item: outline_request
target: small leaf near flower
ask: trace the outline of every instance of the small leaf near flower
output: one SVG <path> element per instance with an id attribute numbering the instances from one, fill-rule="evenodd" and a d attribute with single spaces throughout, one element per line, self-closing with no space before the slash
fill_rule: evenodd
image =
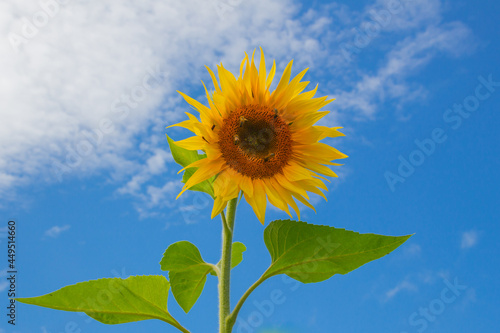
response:
<path id="1" fill-rule="evenodd" d="M 206 280 L 207 275 L 213 270 L 213 266 L 207 263 L 203 260 L 197 247 L 193 244 L 187 241 L 181 241 L 170 245 L 166 250 L 160 263 L 162 270 L 169 271 L 169 277 L 172 288 L 172 292 L 176 300 L 185 312 L 189 312 L 192 307 L 196 302 L 203 290 Z"/>
<path id="2" fill-rule="evenodd" d="M 175 161 L 176 162 L 183 167 L 185 167 L 193 162 L 206 158 L 206 154 L 198 154 L 198 152 L 193 150 L 189 150 L 182 148 L 175 144 L 175 141 L 173 140 L 167 135 L 167 138 L 171 153 Z M 199 183 L 191 187 L 190 190 L 195 191 L 203 192 L 208 194 L 214 199 L 214 193 L 212 184 L 215 178 L 216 177 L 212 177 L 212 178 Z M 191 176 L 196 172 L 197 168 L 196 167 L 185 169 L 182 180 L 182 183 L 186 183 Z"/>
<path id="3" fill-rule="evenodd" d="M 246 250 L 246 246 L 243 243 L 239 242 L 235 242 L 232 244 L 231 261 L 231 270 L 235 267 L 239 264 L 240 264 L 243 259 L 243 252 L 247 251 Z M 220 269 L 221 264 L 220 261 L 216 266 Z M 216 274 L 213 270 L 210 274 L 212 275 L 216 275 Z"/>

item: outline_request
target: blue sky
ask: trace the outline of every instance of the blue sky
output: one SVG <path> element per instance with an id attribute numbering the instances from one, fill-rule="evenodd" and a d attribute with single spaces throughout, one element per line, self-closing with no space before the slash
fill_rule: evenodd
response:
<path id="1" fill-rule="evenodd" d="M 321 123 L 330 126 L 344 126 L 346 137 L 327 141 L 349 156 L 330 185 L 327 202 L 314 197 L 317 213 L 303 208 L 303 220 L 368 233 L 414 236 L 398 250 L 351 273 L 310 286 L 277 276 L 260 286 L 245 305 L 234 333 L 306 332 L 499 332 L 498 249 L 499 216 L 498 201 L 500 147 L 497 132 L 500 121 L 499 23 L 496 14 L 500 9 L 497 2 L 423 0 L 335 2 L 321 1 L 305 2 L 281 0 L 181 2 L 124 1 L 107 5 L 99 1 L 21 3 L 9 0 L 0 4 L 0 72 L 0 191 L 1 241 L 4 254 L 7 220 L 17 220 L 18 296 L 39 296 L 73 283 L 97 278 L 162 273 L 158 264 L 168 244 L 187 239 L 199 247 L 206 262 L 219 261 L 220 219 L 209 220 L 211 202 L 204 194 L 188 193 L 175 200 L 181 186 L 164 134 L 180 140 L 189 134 L 184 130 L 164 128 L 183 119 L 189 107 L 174 90 L 181 90 L 203 101 L 201 80 L 211 83 L 204 65 L 212 67 L 221 62 L 235 73 L 244 54 L 262 45 L 268 59 L 276 59 L 280 71 L 294 58 L 293 74 L 309 66 L 305 80 L 319 84 L 318 94 L 337 98 L 326 109 L 333 111 Z M 1 320 L 0 332 L 176 332 L 161 321 L 153 321 L 107 326 L 81 315 L 19 304 L 15 329 Z M 243 263 L 233 271 L 232 292 L 233 304 L 267 267 L 271 260 L 262 240 L 263 228 L 244 201 L 238 208 L 235 239 L 247 245 Z M 203 294 L 187 316 L 169 296 L 169 311 L 194 333 L 217 331 L 216 280 L 210 276 Z M 283 293 L 282 301 L 267 312 L 262 309 L 276 289 Z M 7 304 L 6 270 L 0 265 L 2 308 Z M 268 207 L 266 222 L 287 217 L 284 213 Z"/>

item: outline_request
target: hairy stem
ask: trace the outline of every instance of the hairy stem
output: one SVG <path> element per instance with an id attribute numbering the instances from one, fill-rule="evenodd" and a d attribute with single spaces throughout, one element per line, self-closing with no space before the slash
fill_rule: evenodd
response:
<path id="1" fill-rule="evenodd" d="M 219 333 L 230 333 L 232 328 L 227 325 L 227 320 L 230 313 L 230 280 L 231 262 L 232 242 L 234 226 L 235 215 L 237 203 L 237 197 L 228 202 L 227 211 L 227 216 L 222 212 L 221 214 L 223 227 L 222 230 L 222 249 L 221 262 L 219 281 Z"/>

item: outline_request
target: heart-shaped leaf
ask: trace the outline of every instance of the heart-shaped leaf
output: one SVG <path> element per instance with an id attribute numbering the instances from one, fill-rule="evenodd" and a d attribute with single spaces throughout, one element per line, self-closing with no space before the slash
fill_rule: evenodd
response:
<path id="1" fill-rule="evenodd" d="M 371 261 L 382 257 L 394 250 L 407 240 L 412 235 L 394 237 L 374 234 L 363 234 L 343 229 L 288 220 L 279 220 L 271 222 L 264 232 L 264 241 L 271 255 L 272 263 L 266 272 L 264 278 L 280 274 L 284 274 L 304 283 L 311 283 L 323 281 L 336 274 L 345 274 Z"/>
<path id="2" fill-rule="evenodd" d="M 246 246 L 243 243 L 239 242 L 235 242 L 232 244 L 231 263 L 231 269 L 232 269 L 238 265 L 243 259 L 243 252 L 247 251 L 246 250 Z"/>
<path id="3" fill-rule="evenodd" d="M 169 277 L 172 288 L 172 292 L 176 300 L 186 313 L 190 310 L 200 296 L 205 284 L 207 274 L 213 271 L 213 265 L 207 263 L 203 260 L 197 247 L 193 244 L 187 241 L 180 241 L 169 246 L 164 253 L 162 260 L 160 261 L 161 269 L 165 271 L 169 271 Z"/>

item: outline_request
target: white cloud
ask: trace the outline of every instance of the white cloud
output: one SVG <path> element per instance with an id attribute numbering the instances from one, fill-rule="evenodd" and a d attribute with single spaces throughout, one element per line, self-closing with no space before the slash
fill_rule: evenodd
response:
<path id="1" fill-rule="evenodd" d="M 425 90 L 418 84 L 410 84 L 406 81 L 409 76 L 425 65 L 438 54 L 447 53 L 456 56 L 466 51 L 460 44 L 471 35 L 469 29 L 459 22 L 438 27 L 430 26 L 424 31 L 418 33 L 413 37 L 408 37 L 396 45 L 387 55 L 385 63 L 373 74 L 363 74 L 361 79 L 357 81 L 352 90 L 344 91 L 338 90 L 336 94 L 337 98 L 336 105 L 342 109 L 351 109 L 360 117 L 374 118 L 382 103 L 387 100 L 396 100 L 401 104 L 425 95 Z"/>
<path id="2" fill-rule="evenodd" d="M 192 94 L 201 94 L 199 79 L 210 80 L 202 65 L 212 66 L 221 61 L 233 72 L 239 65 L 244 51 L 251 52 L 255 47 L 262 46 L 269 57 L 277 59 L 278 68 L 282 69 L 290 58 L 295 58 L 297 67 L 308 66 L 317 73 L 335 72 L 335 82 L 355 82 L 348 88 L 339 89 L 339 85 L 319 88 L 334 91 L 338 108 L 353 110 L 355 115 L 364 118 L 374 118 L 380 103 L 388 99 L 404 102 L 425 94 L 425 90 L 417 84 L 407 84 L 407 77 L 440 53 L 454 55 L 462 53 L 465 47 L 463 41 L 471 33 L 462 23 L 442 23 L 440 0 L 428 0 L 408 4 L 391 21 L 376 38 L 392 32 L 399 42 L 389 50 L 382 65 L 369 72 L 359 70 L 360 64 L 346 62 L 339 51 L 341 43 L 353 40 L 356 29 L 370 19 L 370 11 L 385 9 L 386 1 L 379 1 L 355 13 L 346 6 L 333 3 L 300 13 L 298 2 L 290 0 L 258 0 L 250 2 L 198 1 L 122 1 L 108 6 L 97 0 L 83 2 L 71 1 L 52 10 L 46 22 L 37 21 L 39 28 L 26 29 L 35 16 L 39 20 L 43 12 L 38 2 L 22 2 L 11 0 L 0 3 L 0 54 L 2 75 L 0 82 L 0 197 L 6 198 L 13 192 L 8 190 L 38 180 L 51 182 L 77 176 L 86 176 L 102 170 L 108 171 L 112 180 L 124 182 L 116 193 L 136 196 L 143 202 L 140 206 L 146 214 L 150 205 L 144 200 L 159 203 L 174 191 L 174 186 L 168 181 L 152 181 L 164 176 L 170 156 L 165 150 L 164 127 L 180 120 L 188 107 L 174 90 L 181 89 Z M 12 45 L 13 34 L 23 38 L 23 31 L 32 34 L 17 47 Z M 146 138 L 147 143 L 138 143 Z"/>
<path id="3" fill-rule="evenodd" d="M 173 166 L 173 171 L 180 169 L 173 161 L 172 155 L 167 151 L 154 147 L 158 144 L 153 137 L 149 142 L 144 142 L 140 145 L 139 150 L 141 155 L 146 156 L 144 163 L 136 163 L 132 174 L 127 176 L 129 180 L 122 186 L 117 189 L 116 193 L 122 195 L 128 195 L 136 199 L 135 206 L 140 218 L 145 218 L 159 216 L 155 209 L 166 207 L 173 208 L 180 204 L 175 199 L 176 195 L 180 192 L 182 185 L 179 178 L 173 180 L 166 180 L 172 172 L 168 168 Z"/>
<path id="4" fill-rule="evenodd" d="M 44 236 L 50 237 L 53 238 L 57 238 L 61 233 L 66 231 L 70 229 L 70 225 L 65 225 L 63 226 L 54 226 L 44 232 Z"/>
<path id="5" fill-rule="evenodd" d="M 151 204 L 153 205 L 157 205 L 161 202 L 165 200 L 167 200 L 167 195 L 170 195 L 175 193 L 179 191 L 180 187 L 181 187 L 178 181 L 172 181 L 165 183 L 162 187 L 150 186 L 147 187 L 147 192 L 149 196 Z"/>
<path id="6" fill-rule="evenodd" d="M 386 299 L 387 300 L 391 299 L 401 292 L 405 290 L 410 291 L 416 291 L 418 290 L 417 286 L 405 279 L 397 284 L 395 287 L 389 290 L 385 293 Z"/>
<path id="7" fill-rule="evenodd" d="M 118 193 L 123 194 L 139 194 L 140 190 L 142 189 L 142 185 L 148 181 L 154 176 L 167 171 L 166 163 L 173 160 L 171 154 L 161 149 L 153 149 L 152 154 L 145 162 L 144 165 L 139 166 L 139 169 L 136 174 L 132 176 L 130 180 L 122 187 L 117 190 Z"/>
<path id="8" fill-rule="evenodd" d="M 0 147 L 0 185 L 3 191 L 14 186 L 31 182 L 36 175 L 50 181 L 75 175 L 90 174 L 102 168 L 120 172 L 127 163 L 126 154 L 135 148 L 137 135 L 143 134 L 151 123 L 161 129 L 180 119 L 188 106 L 179 107 L 180 98 L 175 91 L 182 85 L 209 78 L 203 67 L 223 60 L 228 68 L 233 68 L 239 64 L 244 51 L 251 51 L 258 45 L 264 46 L 267 52 L 279 58 L 304 44 L 302 36 L 296 36 L 293 32 L 300 29 L 300 24 L 289 21 L 297 8 L 287 0 L 242 2 L 237 5 L 217 9 L 212 2 L 187 1 L 147 1 L 143 2 L 125 1 L 108 6 L 97 0 L 84 2 L 71 2 L 61 6 L 54 15 L 31 32 L 32 38 L 23 38 L 23 32 L 30 32 L 28 21 L 44 11 L 38 4 L 9 1 L 1 3 L 0 48 L 2 77 L 0 81 Z M 24 41 L 19 45 L 9 42 L 9 38 Z"/>
<path id="9" fill-rule="evenodd" d="M 406 31 L 437 23 L 441 21 L 442 6 L 441 1 L 433 0 L 405 1 L 383 0 L 379 0 L 372 6 L 369 7 L 370 19 L 375 20 L 382 20 L 386 19 L 388 22 L 384 29 L 394 31 Z M 398 7 L 394 6 L 395 3 L 402 4 Z"/>
<path id="10" fill-rule="evenodd" d="M 474 247 L 477 243 L 479 238 L 479 236 L 478 232 L 474 230 L 470 230 L 462 233 L 461 244 L 461 249 L 466 249 Z"/>

